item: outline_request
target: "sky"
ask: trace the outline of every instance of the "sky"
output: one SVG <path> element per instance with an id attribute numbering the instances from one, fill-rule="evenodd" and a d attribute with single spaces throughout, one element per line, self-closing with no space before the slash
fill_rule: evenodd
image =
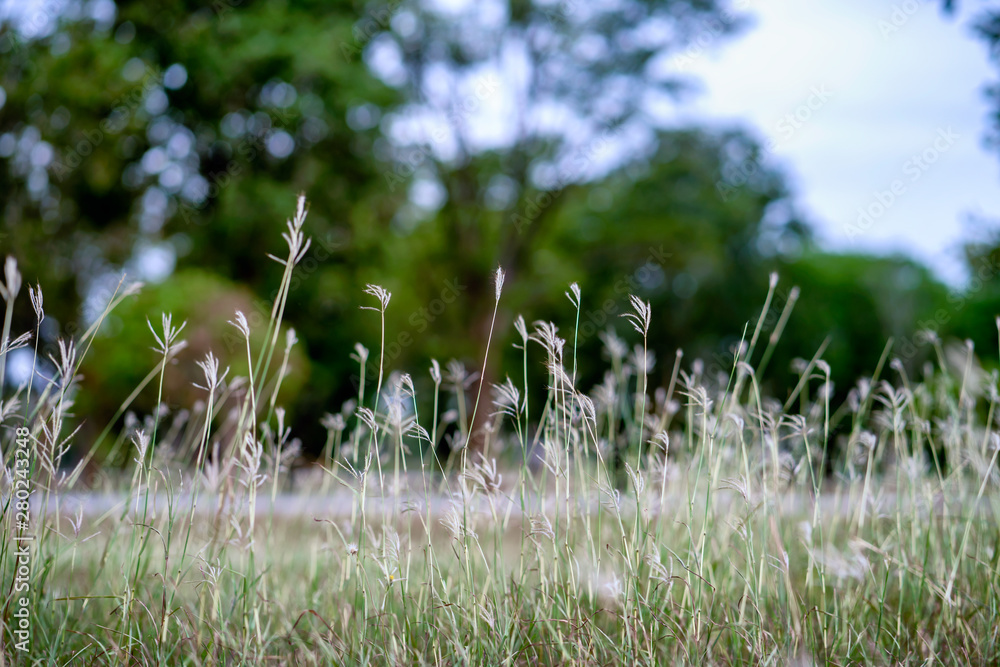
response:
<path id="1" fill-rule="evenodd" d="M 984 148 L 988 107 L 982 88 L 997 75 L 989 65 L 987 47 L 972 34 L 970 23 L 976 12 L 965 10 L 951 17 L 942 15 L 939 2 L 913 0 L 737 0 L 734 4 L 753 17 L 754 23 L 738 37 L 717 39 L 709 26 L 693 47 L 674 59 L 671 66 L 698 79 L 701 90 L 683 110 L 694 121 L 749 125 L 769 149 L 767 159 L 788 173 L 797 203 L 827 248 L 846 251 L 903 252 L 931 266 L 941 278 L 956 286 L 965 280 L 960 244 L 977 233 L 973 219 L 1000 221 L 1000 154 Z"/>

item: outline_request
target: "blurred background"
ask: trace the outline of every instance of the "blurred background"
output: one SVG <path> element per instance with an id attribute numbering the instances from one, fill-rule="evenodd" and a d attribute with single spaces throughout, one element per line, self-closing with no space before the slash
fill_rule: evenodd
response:
<path id="1" fill-rule="evenodd" d="M 493 307 L 493 270 L 501 264 L 508 272 L 487 381 L 521 376 L 513 317 L 553 320 L 572 342 L 575 311 L 564 294 L 573 281 L 582 289 L 579 372 L 583 389 L 600 382 L 608 365 L 599 333 L 610 326 L 635 343 L 623 314 L 631 292 L 652 303 L 653 382 L 666 382 L 678 347 L 710 373 L 727 372 L 745 326 L 756 323 L 772 271 L 778 272 L 777 309 L 802 290 L 765 379 L 770 392 L 782 398 L 797 379 L 794 359 L 812 357 L 824 340 L 839 399 L 874 368 L 890 336 L 895 354 L 916 374 L 930 353 L 918 331 L 931 329 L 946 341 L 971 339 L 988 365 L 997 366 L 995 315 L 1000 314 L 1000 87 L 1000 3 L 834 0 L 587 0 L 393 0 L 378 2 L 213 0 L 148 2 L 8 0 L 0 4 L 0 253 L 16 256 L 26 282 L 43 286 L 46 312 L 39 353 L 42 374 L 59 337 L 80 334 L 100 313 L 124 274 L 147 285 L 111 316 L 87 357 L 76 407 L 85 434 L 99 431 L 158 361 L 146 323 L 165 310 L 186 321 L 190 348 L 168 379 L 167 402 L 180 407 L 200 398 L 190 362 L 211 349 L 240 373 L 241 345 L 226 322 L 240 308 L 257 327 L 266 320 L 282 269 L 266 253 L 284 254 L 280 234 L 300 192 L 308 196 L 311 249 L 292 286 L 286 320 L 301 340 L 283 396 L 297 433 L 314 453 L 325 438 L 320 418 L 357 394 L 356 341 L 378 352 L 379 320 L 362 288 L 373 282 L 391 291 L 386 340 L 386 362 L 427 387 L 430 358 L 480 365 Z M 21 384 L 31 372 L 32 352 L 18 349 L 7 364 L 7 385 Z M 26 297 L 16 307 L 14 333 L 34 328 L 34 314 Z M 137 398 L 136 410 L 152 411 L 157 396 L 152 388 Z"/>

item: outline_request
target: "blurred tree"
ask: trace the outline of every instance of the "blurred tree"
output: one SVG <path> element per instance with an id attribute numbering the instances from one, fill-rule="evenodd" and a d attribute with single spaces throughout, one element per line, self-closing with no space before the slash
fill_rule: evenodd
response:
<path id="1" fill-rule="evenodd" d="M 542 253 L 524 281 L 527 285 L 579 282 L 585 299 L 580 329 L 582 385 L 600 381 L 606 362 L 601 361 L 597 332 L 611 324 L 627 339 L 636 338 L 618 317 L 628 309 L 628 293 L 634 293 L 651 302 L 653 313 L 651 348 L 660 360 L 655 371 L 664 384 L 669 378 L 676 348 L 685 348 L 687 359 L 702 358 L 709 376 L 732 371 L 733 350 L 747 325 L 752 333 L 767 293 L 769 271 L 778 271 L 780 280 L 764 332 L 769 335 L 795 286 L 803 297 L 798 299 L 763 381 L 774 394 L 784 396 L 798 380 L 791 367 L 794 357 L 811 357 L 829 334 L 831 341 L 825 353 L 841 400 L 857 378 L 871 374 L 887 340 L 894 336 L 898 345 L 912 338 L 914 324 L 929 318 L 945 303 L 945 290 L 928 269 L 907 259 L 823 253 L 817 249 L 803 222 L 797 217 L 780 175 L 758 164 L 749 180 L 718 198 L 719 183 L 736 170 L 748 171 L 746 161 L 761 160 L 760 147 L 740 133 L 708 134 L 694 131 L 662 135 L 659 150 L 641 175 L 619 174 L 569 195 L 563 210 L 553 221 L 551 233 L 542 237 Z M 560 295 L 548 308 L 562 311 L 563 334 L 572 344 L 572 312 Z M 907 362 L 923 359 L 908 349 L 894 352 Z M 757 364 L 764 349 L 761 345 L 753 363 Z"/>
<path id="2" fill-rule="evenodd" d="M 279 252 L 281 227 L 301 190 L 311 199 L 307 229 L 315 243 L 292 287 L 287 316 L 309 353 L 309 388 L 294 406 L 307 447 L 321 441 L 319 416 L 355 394 L 359 368 L 348 358 L 355 340 L 372 347 L 379 338 L 379 319 L 358 311 L 365 283 L 378 283 L 394 293 L 387 315 L 387 364 L 412 370 L 432 356 L 481 363 L 493 300 L 492 272 L 499 263 L 509 272 L 487 381 L 498 379 L 513 314 L 559 320 L 568 338 L 573 317 L 563 291 L 574 280 L 585 290 L 581 348 L 596 349 L 596 329 L 617 320 L 631 291 L 653 301 L 657 352 L 668 361 L 678 345 L 712 358 L 757 315 L 772 267 L 799 271 L 819 289 L 858 291 L 885 279 L 875 259 L 842 273 L 835 257 L 813 275 L 799 256 L 816 257 L 779 174 L 766 167 L 759 146 L 744 133 L 678 129 L 675 112 L 687 89 L 684 67 L 744 25 L 728 4 L 714 0 L 627 0 L 615 3 L 494 1 L 456 6 L 417 2 L 237 2 L 70 0 L 56 11 L 28 9 L 0 23 L 0 190 L 4 191 L 2 251 L 18 256 L 27 281 L 42 283 L 51 320 L 43 333 L 47 345 L 95 317 L 122 270 L 149 282 L 184 279 L 153 294 L 220 294 L 215 303 L 247 303 L 236 282 L 252 290 L 250 324 L 260 326 L 281 270 L 264 255 Z M 815 320 L 849 330 L 851 344 L 879 352 L 898 303 L 877 298 L 879 325 L 845 316 Z M 29 329 L 33 317 L 22 302 L 15 331 Z M 841 302 L 829 293 L 816 293 L 814 307 Z M 598 380 L 595 363 L 582 362 L 585 381 Z M 812 333 L 794 354 L 811 355 Z M 131 310 L 119 322 L 142 322 Z M 93 365 L 83 373 L 108 378 Z"/>
<path id="3" fill-rule="evenodd" d="M 265 321 L 281 270 L 265 253 L 280 254 L 282 223 L 293 210 L 296 191 L 308 191 L 312 208 L 308 226 L 316 244 L 292 296 L 292 313 L 314 359 L 337 359 L 342 369 L 358 331 L 315 317 L 356 302 L 355 267 L 378 262 L 383 229 L 396 205 L 383 191 L 372 151 L 376 128 L 357 121 L 358 109 L 389 104 L 398 96 L 358 65 L 342 58 L 340 45 L 354 43 L 355 6 L 348 2 L 173 2 L 150 4 L 124 0 L 117 2 L 71 2 L 55 11 L 42 5 L 0 22 L 0 85 L 5 94 L 0 109 L 0 190 L 4 191 L 2 251 L 18 256 L 26 279 L 44 286 L 49 319 L 45 339 L 50 349 L 58 335 L 76 333 L 99 313 L 122 272 L 153 283 L 168 278 L 175 264 L 199 266 L 249 286 L 258 296 L 248 317 L 255 326 Z M 30 328 L 28 306 L 22 303 L 17 330 Z M 100 361 L 84 371 L 101 377 Z M 325 394 L 335 384 L 326 376 Z"/>
<path id="4" fill-rule="evenodd" d="M 1000 315 L 1000 233 L 994 224 L 982 220 L 980 224 L 980 236 L 966 245 L 965 252 L 970 278 L 968 284 L 961 289 L 953 290 L 948 296 L 946 305 L 933 321 L 926 324 L 923 328 L 932 329 L 940 335 L 973 341 L 980 355 L 989 366 L 996 367 L 1000 361 L 996 356 L 997 340 L 996 317 Z"/>
<path id="5" fill-rule="evenodd" d="M 492 1 L 445 8 L 427 3 L 403 3 L 384 30 L 374 36 L 364 54 L 369 66 L 383 81 L 406 92 L 407 103 L 386 114 L 384 125 L 395 165 L 386 182 L 390 190 L 406 184 L 410 202 L 396 214 L 395 224 L 413 235 L 430 219 L 438 235 L 430 251 L 464 287 L 472 340 L 478 342 L 477 357 L 483 353 L 493 313 L 492 271 L 498 264 L 507 271 L 510 286 L 533 272 L 532 265 L 546 256 L 540 244 L 574 190 L 586 190 L 613 174 L 637 173 L 658 151 L 661 132 L 686 87 L 682 69 L 688 60 L 702 56 L 705 47 L 728 37 L 744 24 L 727 3 L 710 0 L 628 1 L 615 3 Z M 487 369 L 486 382 L 496 380 L 498 354 Z M 562 295 L 563 285 L 544 282 L 549 294 Z M 422 298 L 432 299 L 438 284 L 431 280 Z M 574 266 L 591 268 L 580 255 Z M 710 190 L 715 179 L 702 183 Z M 648 227 L 636 236 L 648 236 Z"/>
<path id="6" fill-rule="evenodd" d="M 1000 6 L 996 3 L 988 3 L 994 6 L 982 11 L 975 25 L 975 30 L 980 37 L 988 46 L 991 60 L 1000 73 Z M 1000 151 L 1000 81 L 995 81 L 990 83 L 986 90 L 986 94 L 993 104 L 993 108 L 991 112 L 990 131 L 987 141 L 995 149 Z"/>
<path id="7" fill-rule="evenodd" d="M 664 59 L 688 47 L 687 58 L 740 25 L 736 16 L 715 1 L 632 2 L 609 8 L 527 3 L 465 8 L 461 17 L 418 3 L 371 5 L 358 12 L 352 3 L 174 2 L 156 4 L 72 1 L 57 11 L 43 6 L 0 24 L 0 82 L 6 97 L 0 112 L 0 156 L 8 162 L 0 177 L 4 192 L 5 250 L 20 257 L 25 276 L 46 286 L 51 321 L 46 343 L 95 316 L 122 269 L 151 282 L 166 279 L 175 265 L 202 266 L 248 285 L 265 298 L 277 282 L 278 268 L 262 258 L 273 246 L 296 189 L 310 193 L 310 230 L 320 243 L 291 297 L 290 312 L 317 363 L 313 417 L 339 386 L 344 397 L 347 352 L 355 339 L 374 340 L 374 324 L 355 314 L 361 285 L 370 280 L 398 286 L 393 308 L 404 327 L 422 334 L 440 314 L 422 305 L 461 301 L 479 310 L 470 317 L 449 309 L 449 324 L 479 323 L 488 303 L 490 269 L 499 261 L 515 273 L 567 190 L 642 161 L 657 147 L 652 109 L 683 88 L 665 72 Z M 480 141 L 483 119 L 475 113 L 491 98 L 504 101 L 507 135 Z M 434 114 L 442 132 L 407 134 L 407 118 Z M 441 281 L 417 281 L 429 264 L 442 266 Z M 430 216 L 437 224 L 423 234 L 413 233 Z M 463 338 L 461 324 L 446 336 Z M 475 345 L 459 346 L 458 351 L 478 353 Z M 400 354 L 410 345 L 404 337 L 397 346 Z"/>

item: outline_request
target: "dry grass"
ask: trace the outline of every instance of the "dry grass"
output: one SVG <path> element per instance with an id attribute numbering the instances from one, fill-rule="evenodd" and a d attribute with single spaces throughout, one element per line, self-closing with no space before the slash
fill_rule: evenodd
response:
<path id="1" fill-rule="evenodd" d="M 819 352 L 801 368 L 801 383 L 784 404 L 760 395 L 756 368 L 765 367 L 795 300 L 789 300 L 766 344 L 759 324 L 735 353 L 728 377 L 705 377 L 697 360 L 685 368 L 678 353 L 668 387 L 648 388 L 650 307 L 632 297 L 633 349 L 611 332 L 604 336 L 610 368 L 604 383 L 585 394 L 576 385 L 576 343 L 570 351 L 553 323 L 516 321 L 525 378 L 529 364 L 544 363 L 550 379 L 542 389 L 512 379 L 491 388 L 458 364 L 432 366 L 432 414 L 418 414 L 412 379 L 383 367 L 383 354 L 355 348 L 362 379 L 368 363 L 379 363 L 375 393 L 361 389 L 355 405 L 327 418 L 322 472 L 293 476 L 298 446 L 275 399 L 283 375 L 267 376 L 273 359 L 287 359 L 296 337 L 279 338 L 292 272 L 307 251 L 304 200 L 284 235 L 289 249 L 263 349 L 254 350 L 245 317 L 232 315 L 253 374 L 231 379 L 214 355 L 201 362 L 205 401 L 181 420 L 162 412 L 113 435 L 111 457 L 129 461 L 125 477 L 104 476 L 84 490 L 81 466 L 105 443 L 98 441 L 75 469 L 63 464 L 79 416 L 71 414 L 78 368 L 103 317 L 76 341 L 63 341 L 54 378 L 1 399 L 5 471 L 0 569 L 5 590 L 4 662 L 152 664 L 668 664 L 672 663 L 995 664 L 1000 660 L 1000 545 L 996 426 L 997 376 L 983 373 L 969 348 L 958 366 L 948 364 L 940 342 L 931 340 L 940 363 L 916 382 L 887 353 L 871 378 L 859 382 L 846 406 L 830 406 L 829 370 Z M 18 479 L 32 482 L 30 592 L 15 593 Z M 161 359 L 144 384 L 162 391 L 164 370 L 183 345 L 183 327 L 166 316 L 152 331 Z M 14 609 L 28 594 L 32 633 L 30 654 L 18 653 Z M 11 259 L 4 274 L 5 340 L 21 281 Z M 467 451 L 469 423 L 489 411 L 482 454 Z M 447 422 L 456 422 L 453 457 L 439 462 L 437 445 Z M 15 426 L 25 425 L 31 466 L 18 468 Z M 382 325 L 392 294 L 369 285 Z M 826 446 L 838 425 L 848 434 L 836 456 Z M 585 297 L 575 284 L 566 295 L 578 316 Z M 529 415 L 527 396 L 541 389 L 543 411 Z M 40 325 L 44 316 L 41 291 L 30 291 Z M 503 273 L 497 271 L 496 308 L 502 299 Z M 769 313 L 775 277 L 759 322 Z M 104 316 L 129 292 L 125 289 L 110 302 Z M 23 336 L 4 348 L 32 344 Z"/>

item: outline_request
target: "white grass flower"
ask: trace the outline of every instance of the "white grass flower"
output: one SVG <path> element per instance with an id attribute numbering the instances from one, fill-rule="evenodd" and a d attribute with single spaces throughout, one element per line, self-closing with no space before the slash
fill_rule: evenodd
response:
<path id="1" fill-rule="evenodd" d="M 242 311 L 238 310 L 235 313 L 235 322 L 231 320 L 227 322 L 238 330 L 247 340 L 250 336 L 250 329 L 247 318 Z"/>
<path id="2" fill-rule="evenodd" d="M 0 401 L 0 424 L 15 414 L 21 406 L 21 401 L 15 397 L 5 401 Z"/>
<path id="3" fill-rule="evenodd" d="M 632 483 L 637 497 L 641 495 L 645 488 L 645 481 L 641 471 L 634 470 L 628 462 L 625 462 L 626 472 Z"/>
<path id="4" fill-rule="evenodd" d="M 82 527 L 83 511 L 83 505 L 79 504 L 76 517 L 71 516 L 67 517 L 73 531 L 74 538 L 78 538 Z"/>
<path id="5" fill-rule="evenodd" d="M 721 489 L 731 490 L 741 496 L 745 503 L 749 504 L 751 500 L 751 494 L 749 481 L 742 475 L 738 477 L 724 480 L 720 485 Z"/>
<path id="6" fill-rule="evenodd" d="M 681 395 L 688 397 L 688 406 L 701 408 L 700 414 L 707 414 L 711 412 L 714 401 L 709 396 L 707 389 L 701 385 L 697 385 L 692 388 L 681 392 Z"/>
<path id="7" fill-rule="evenodd" d="M 651 579 L 658 581 L 664 584 L 670 584 L 672 575 L 672 562 L 669 570 L 663 565 L 661 559 L 659 551 L 656 547 L 651 547 L 650 551 L 645 555 L 644 560 L 649 567 L 649 575 Z"/>
<path id="8" fill-rule="evenodd" d="M 369 350 L 358 341 L 354 346 L 354 352 L 350 356 L 350 358 L 360 364 L 364 364 L 367 360 L 369 356 Z"/>
<path id="9" fill-rule="evenodd" d="M 4 271 L 6 283 L 0 283 L 0 295 L 8 303 L 14 300 L 19 292 L 22 282 L 21 275 L 17 268 L 17 260 L 12 256 L 7 256 L 4 267 Z"/>
<path id="10" fill-rule="evenodd" d="M 301 228 L 304 222 L 307 213 L 306 204 L 306 198 L 304 193 L 300 193 L 297 199 L 297 206 L 296 215 L 294 222 L 296 228 Z"/>
<path id="11" fill-rule="evenodd" d="M 563 460 L 568 457 L 568 453 L 559 441 L 550 437 L 546 437 L 542 439 L 542 462 L 552 475 L 556 477 L 560 477 L 567 471 L 568 461 L 564 467 Z"/>
<path id="12" fill-rule="evenodd" d="M 487 460 L 484 456 L 480 455 L 480 460 L 472 465 L 465 474 L 466 479 L 479 488 L 488 496 L 495 496 L 500 493 L 502 482 L 502 474 L 498 473 L 496 459 Z"/>
<path id="13" fill-rule="evenodd" d="M 853 443 L 854 447 L 853 455 L 855 464 L 860 466 L 866 465 L 869 458 L 872 454 L 877 444 L 878 440 L 874 434 L 868 431 L 861 431 Z"/>
<path id="14" fill-rule="evenodd" d="M 446 435 L 445 440 L 449 448 L 449 452 L 459 452 L 466 448 L 468 444 L 468 439 L 463 433 L 455 433 Z M 457 413 L 454 413 L 452 420 L 453 421 L 457 420 Z M 446 416 L 454 411 L 450 411 L 444 415 Z"/>
<path id="15" fill-rule="evenodd" d="M 806 438 L 815 430 L 809 427 L 805 416 L 801 415 L 783 415 L 778 426 L 785 426 L 789 428 L 792 437 Z"/>
<path id="16" fill-rule="evenodd" d="M 460 391 L 466 389 L 472 385 L 478 377 L 478 372 L 469 373 L 463 364 L 459 360 L 452 359 L 447 363 L 446 370 L 445 381 L 450 387 L 456 391 Z"/>
<path id="17" fill-rule="evenodd" d="M 236 466 L 245 474 L 239 480 L 240 484 L 249 490 L 252 486 L 258 488 L 264 484 L 268 478 L 266 474 L 259 473 L 263 458 L 263 444 L 254 438 L 252 433 L 247 432 L 244 439 L 244 450 L 241 457 L 236 460 Z"/>
<path id="18" fill-rule="evenodd" d="M 252 550 L 254 544 L 254 540 L 252 535 L 249 530 L 244 531 L 238 519 L 235 515 L 230 515 L 230 524 L 233 530 L 235 537 L 229 541 L 229 544 L 236 546 L 246 551 Z M 249 511 L 254 511 L 252 507 Z"/>
<path id="19" fill-rule="evenodd" d="M 585 420 L 591 424 L 591 428 L 596 431 L 597 409 L 593 400 L 589 397 L 580 393 L 575 394 L 580 410 L 581 414 Z"/>
<path id="20" fill-rule="evenodd" d="M 630 295 L 630 299 L 633 310 L 631 313 L 624 313 L 621 316 L 629 320 L 632 324 L 636 331 L 644 336 L 647 336 L 651 320 L 651 307 L 649 302 L 644 302 L 638 297 L 634 295 Z"/>
<path id="21" fill-rule="evenodd" d="M 43 308 L 44 300 L 42 290 L 40 286 L 37 286 L 37 289 L 29 286 L 29 297 L 36 315 L 37 322 L 41 322 L 44 318 L 44 306 Z"/>
<path id="22" fill-rule="evenodd" d="M 436 386 L 440 385 L 442 381 L 442 377 L 440 365 L 436 358 L 431 360 L 430 374 Z"/>
<path id="23" fill-rule="evenodd" d="M 600 408 L 602 412 L 613 409 L 617 401 L 617 381 L 613 371 L 606 371 L 602 384 L 596 385 L 592 391 L 594 401 Z"/>
<path id="24" fill-rule="evenodd" d="M 356 469 L 351 464 L 349 460 L 339 461 L 338 462 L 345 470 L 361 484 L 363 485 L 365 477 L 370 467 L 373 460 L 373 453 L 369 450 L 365 457 L 364 466 Z"/>
<path id="25" fill-rule="evenodd" d="M 386 558 L 394 562 L 398 562 L 400 549 L 400 539 L 399 535 L 394 529 L 387 527 L 383 527 L 383 552 Z"/>
<path id="26" fill-rule="evenodd" d="M 203 386 L 193 383 L 195 387 L 211 392 L 215 391 L 224 380 L 230 370 L 228 366 L 220 376 L 219 371 L 220 362 L 210 350 L 206 355 L 204 360 L 199 360 L 195 362 L 202 370 L 204 375 L 206 384 Z"/>
<path id="27" fill-rule="evenodd" d="M 807 546 L 812 546 L 813 540 L 812 534 L 813 530 L 812 524 L 808 521 L 804 520 L 798 523 L 798 527 L 802 541 Z"/>
<path id="28" fill-rule="evenodd" d="M 227 476 L 232 466 L 232 459 L 230 459 L 224 464 L 221 462 L 219 454 L 219 443 L 217 442 L 213 445 L 213 449 L 211 458 L 205 462 L 202 473 L 200 477 L 200 481 L 204 488 L 210 493 L 214 493 L 220 488 L 222 483 Z"/>
<path id="29" fill-rule="evenodd" d="M 656 358 L 653 350 L 643 350 L 642 345 L 635 345 L 632 354 L 629 359 L 630 363 L 636 368 L 639 373 L 644 373 L 648 374 L 652 372 L 655 366 Z"/>
<path id="30" fill-rule="evenodd" d="M 500 299 L 505 279 L 505 273 L 502 267 L 498 266 L 495 273 L 495 300 L 498 302 Z"/>
<path id="31" fill-rule="evenodd" d="M 623 580 L 614 572 L 609 579 L 603 583 L 603 587 L 611 601 L 619 605 L 623 602 L 624 594 Z"/>
<path id="32" fill-rule="evenodd" d="M 157 334 L 148 318 L 147 319 L 147 324 L 158 345 L 158 348 L 153 348 L 165 356 L 169 355 L 182 349 L 184 345 L 183 341 L 175 344 L 176 339 L 186 326 L 187 322 L 182 322 L 179 327 L 172 326 L 172 314 L 164 313 L 161 316 L 162 336 Z"/>
<path id="33" fill-rule="evenodd" d="M 601 503 L 608 509 L 619 515 L 621 508 L 621 494 L 618 489 L 611 487 L 606 481 L 602 481 L 599 488 L 599 492 L 602 497 Z"/>
<path id="34" fill-rule="evenodd" d="M 375 433 L 379 431 L 379 426 L 376 420 L 375 413 L 370 409 L 366 407 L 361 407 L 357 409 L 356 414 L 359 420 L 370 430 Z"/>
<path id="35" fill-rule="evenodd" d="M 848 551 L 843 552 L 830 545 L 822 551 L 809 550 L 813 557 L 824 569 L 826 573 L 841 581 L 848 579 L 862 581 L 871 569 L 870 563 L 861 551 L 859 546 L 853 540 Z"/>
<path id="36" fill-rule="evenodd" d="M 519 391 L 509 376 L 508 376 L 503 384 L 493 384 L 494 399 L 493 403 L 497 410 L 495 414 L 503 414 L 516 419 L 518 415 L 522 410 Z"/>
<path id="37" fill-rule="evenodd" d="M 66 341 L 60 338 L 56 341 L 59 349 L 59 360 L 49 354 L 49 358 L 58 370 L 61 388 L 66 390 L 74 378 L 74 374 L 76 367 L 76 360 L 77 356 L 76 345 L 72 340 Z"/>
<path id="38" fill-rule="evenodd" d="M 521 338 L 521 345 L 519 346 L 515 344 L 515 348 L 523 348 L 527 343 L 529 336 L 524 318 L 519 313 L 514 321 L 514 327 Z"/>
<path id="39" fill-rule="evenodd" d="M 293 219 L 286 222 L 287 232 L 281 233 L 289 249 L 288 260 L 283 260 L 269 253 L 267 256 L 282 265 L 287 267 L 289 263 L 294 266 L 300 262 L 308 250 L 311 244 L 311 239 L 305 239 L 302 231 L 307 213 L 306 202 L 304 194 L 300 194 L 297 203 L 296 215 Z"/>
<path id="40" fill-rule="evenodd" d="M 564 346 L 566 341 L 557 335 L 558 329 L 552 322 L 540 321 L 534 322 L 535 331 L 530 338 L 543 346 L 550 357 L 558 360 L 562 360 Z"/>
<path id="41" fill-rule="evenodd" d="M 32 332 L 26 332 L 11 340 L 8 338 L 0 342 L 0 356 L 7 354 L 8 352 L 28 346 L 32 338 Z"/>
<path id="42" fill-rule="evenodd" d="M 399 391 L 404 394 L 412 398 L 415 398 L 415 389 L 412 378 L 409 373 L 402 373 L 398 379 Z"/>
<path id="43" fill-rule="evenodd" d="M 779 453 L 778 467 L 779 465 L 778 474 L 779 480 L 786 485 L 790 485 L 797 479 L 799 474 L 803 469 L 803 459 L 796 460 L 790 452 L 783 451 Z"/>
<path id="44" fill-rule="evenodd" d="M 362 309 L 379 311 L 384 313 L 391 299 L 391 293 L 380 286 L 372 284 L 367 284 L 364 293 L 375 297 L 380 302 L 380 308 L 361 306 Z"/>
<path id="45" fill-rule="evenodd" d="M 574 282 L 569 286 L 569 291 L 564 293 L 566 296 L 573 305 L 578 309 L 581 307 L 581 291 L 578 283 Z"/>
<path id="46" fill-rule="evenodd" d="M 327 431 L 336 432 L 342 432 L 346 427 L 346 423 L 342 415 L 338 413 L 337 414 L 325 413 L 319 422 Z"/>
<path id="47" fill-rule="evenodd" d="M 145 284 L 140 281 L 135 281 L 125 286 L 121 293 L 119 298 L 123 299 L 127 297 L 136 295 L 140 293 Z"/>
<path id="48" fill-rule="evenodd" d="M 606 331 L 599 332 L 598 336 L 604 345 L 605 352 L 615 364 L 620 363 L 628 353 L 627 344 L 609 327 Z"/>
<path id="49" fill-rule="evenodd" d="M 669 453 L 670 437 L 666 431 L 659 431 L 647 442 L 657 448 L 662 449 L 665 455 Z"/>
<path id="50" fill-rule="evenodd" d="M 440 522 L 448 531 L 452 538 L 457 541 L 461 541 L 465 538 L 469 538 L 473 540 L 478 540 L 478 536 L 472 528 L 464 522 L 461 514 L 458 510 L 453 502 L 451 506 L 444 515 Z"/>
<path id="51" fill-rule="evenodd" d="M 529 536 L 539 547 L 540 545 L 538 538 L 542 537 L 547 538 L 550 542 L 555 540 L 555 534 L 550 521 L 544 514 L 534 514 L 529 517 L 529 521 L 530 529 Z"/>
<path id="52" fill-rule="evenodd" d="M 221 578 L 226 569 L 221 565 L 220 559 L 216 559 L 216 565 L 211 565 L 199 555 L 196 557 L 206 564 L 204 567 L 199 567 L 199 569 L 204 576 L 204 579 L 198 585 L 208 585 L 211 590 L 215 590 L 219 585 Z"/>
<path id="53" fill-rule="evenodd" d="M 150 442 L 150 437 L 142 429 L 135 431 L 132 435 L 132 440 L 136 447 L 137 452 L 137 456 L 134 460 L 140 466 L 144 465 L 144 463 Z"/>

